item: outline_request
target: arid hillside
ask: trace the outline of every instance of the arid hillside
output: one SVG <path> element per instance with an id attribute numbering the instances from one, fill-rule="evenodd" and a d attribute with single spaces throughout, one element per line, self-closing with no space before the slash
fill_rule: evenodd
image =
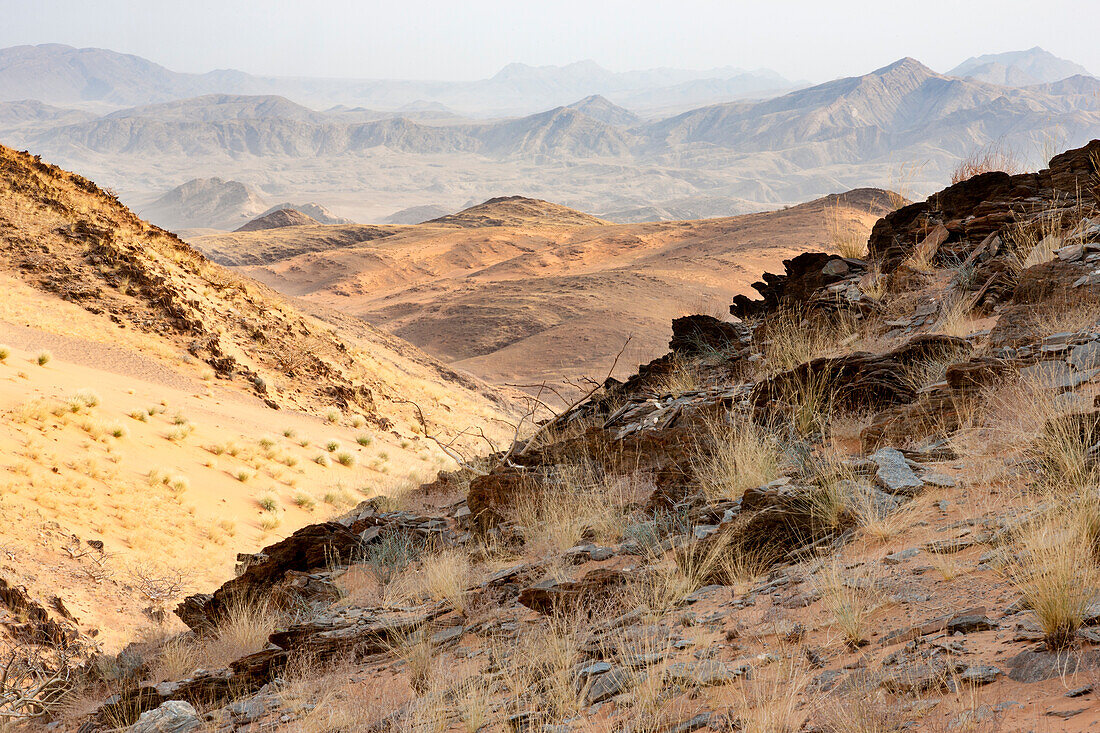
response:
<path id="1" fill-rule="evenodd" d="M 984 171 L 876 221 L 864 259 L 806 250 L 755 285 L 758 297 L 733 298 L 734 324 L 703 314 L 675 319 L 668 352 L 623 382 L 608 381 L 582 402 L 497 453 L 480 456 L 410 492 L 360 504 L 335 521 L 313 524 L 242 559 L 238 575 L 213 593 L 191 595 L 174 609 L 187 633 L 140 642 L 98 667 L 112 673 L 72 674 L 84 707 L 47 703 L 61 730 L 213 730 L 279 731 L 677 733 L 716 731 L 755 733 L 1076 733 L 1100 726 L 1097 686 L 1100 681 L 1100 459 L 1100 140 L 1059 155 L 1036 174 Z M 55 611 L 40 616 L 69 629 Z"/>
<path id="2" fill-rule="evenodd" d="M 413 227 L 288 227 L 276 230 L 198 237 L 191 241 L 201 251 L 278 290 L 376 324 L 445 361 L 496 383 L 529 382 L 605 374 L 618 351 L 631 339 L 620 363 L 620 377 L 665 351 L 671 318 L 696 312 L 721 313 L 735 295 L 749 292 L 753 280 L 804 249 L 860 248 L 874 221 L 889 210 L 895 195 L 876 189 L 862 189 L 778 211 L 718 219 L 618 225 L 550 203 L 516 197 L 495 199 L 459 213 Z"/>
<path id="3" fill-rule="evenodd" d="M 27 155 L 0 147 L 0 500 L 4 527 L 0 542 L 0 627 L 25 612 L 2 589 L 25 587 L 32 596 L 66 609 L 76 627 L 110 650 L 154 627 L 168 595 L 214 587 L 233 575 L 234 544 L 251 549 L 370 496 L 432 476 L 444 462 L 444 454 L 425 437 L 410 399 L 430 414 L 432 427 L 452 432 L 477 423 L 496 436 L 496 419 L 508 418 L 509 402 L 492 388 L 466 375 L 459 375 L 416 348 L 357 319 L 313 311 L 207 260 L 177 238 L 140 220 L 94 184 Z"/>

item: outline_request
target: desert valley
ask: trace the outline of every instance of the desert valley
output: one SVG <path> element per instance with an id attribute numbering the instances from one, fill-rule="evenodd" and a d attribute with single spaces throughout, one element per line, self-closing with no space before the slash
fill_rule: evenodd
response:
<path id="1" fill-rule="evenodd" d="M 139 55 L 45 43 L 0 48 L 0 732 L 549 733 L 1086 731 L 1100 724 L 1100 139 L 1100 81 L 1084 67 L 1039 49 L 971 57 L 941 74 L 909 56 L 861 75 L 813 83 L 761 68 L 611 72 L 589 61 L 553 67 L 512 64 L 486 80 L 437 82 L 172 71 Z"/>

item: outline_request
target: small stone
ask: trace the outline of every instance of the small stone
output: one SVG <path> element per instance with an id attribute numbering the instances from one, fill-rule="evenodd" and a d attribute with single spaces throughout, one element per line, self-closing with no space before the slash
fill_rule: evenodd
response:
<path id="1" fill-rule="evenodd" d="M 829 261 L 822 269 L 822 274 L 828 276 L 840 277 L 848 273 L 850 269 L 849 265 L 842 259 L 835 259 Z"/>
<path id="2" fill-rule="evenodd" d="M 1002 674 L 1002 670 L 996 667 L 988 665 L 971 665 L 959 675 L 959 680 L 964 683 L 975 686 L 979 686 L 989 684 L 995 681 L 997 677 Z"/>
<path id="3" fill-rule="evenodd" d="M 1084 686 L 1078 687 L 1067 691 L 1064 696 L 1068 698 L 1075 698 L 1083 696 L 1092 692 L 1094 687 L 1090 684 Z"/>
<path id="4" fill-rule="evenodd" d="M 888 565 L 897 565 L 920 554 L 920 548 L 909 548 L 889 555 L 884 558 L 884 563 Z"/>
<path id="5" fill-rule="evenodd" d="M 869 457 L 879 467 L 875 478 L 883 488 L 890 493 L 906 496 L 913 496 L 923 487 L 924 483 L 910 467 L 902 453 L 894 448 L 881 448 Z"/>
<path id="6" fill-rule="evenodd" d="M 995 629 L 999 626 L 987 617 L 979 614 L 970 614 L 953 617 L 946 623 L 946 630 L 950 633 L 969 633 Z"/>

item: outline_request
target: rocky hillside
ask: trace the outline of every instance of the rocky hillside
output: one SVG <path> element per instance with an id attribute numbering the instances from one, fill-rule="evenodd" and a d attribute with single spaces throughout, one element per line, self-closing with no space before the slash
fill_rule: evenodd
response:
<path id="1" fill-rule="evenodd" d="M 534 429 L 505 451 L 479 458 L 457 455 L 463 467 L 394 502 L 365 502 L 338 520 L 311 526 L 242 560 L 238 575 L 215 593 L 188 597 L 175 612 L 192 629 L 166 646 L 134 645 L 128 666 L 106 690 L 122 690 L 80 721 L 91 729 L 138 721 L 136 730 L 206 725 L 219 729 L 331 730 L 750 731 L 1081 731 L 1096 725 L 1100 506 L 1096 503 L 1100 323 L 1100 140 L 1055 157 L 1044 171 L 1016 176 L 986 172 L 886 216 L 875 225 L 866 259 L 806 251 L 756 285 L 760 298 L 738 298 L 730 308 L 740 324 L 699 315 L 675 320 L 670 351 L 626 380 L 593 384 L 589 398 Z M 210 665 L 237 612 L 260 613 L 241 598 L 266 598 L 264 631 L 223 668 Z M 188 654 L 172 671 L 158 660 Z"/>

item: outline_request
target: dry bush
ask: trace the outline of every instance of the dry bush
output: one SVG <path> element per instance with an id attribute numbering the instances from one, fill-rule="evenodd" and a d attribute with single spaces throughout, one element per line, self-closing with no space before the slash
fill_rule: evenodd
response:
<path id="1" fill-rule="evenodd" d="M 736 699 L 729 715 L 736 721 L 732 729 L 748 733 L 792 733 L 803 728 L 809 712 L 805 705 L 807 688 L 812 679 L 810 672 L 797 662 L 789 659 L 781 662 L 767 673 L 742 682 L 736 689 Z"/>
<path id="2" fill-rule="evenodd" d="M 409 684 L 414 692 L 421 695 L 428 692 L 436 676 L 437 660 L 430 636 L 426 630 L 422 629 L 396 640 L 390 650 L 405 663 Z"/>
<path id="3" fill-rule="evenodd" d="M 691 543 L 672 551 L 670 563 L 658 557 L 651 557 L 647 569 L 623 589 L 622 605 L 629 608 L 637 607 L 660 613 L 671 611 L 682 603 L 683 599 L 707 584 L 729 585 L 737 593 L 747 592 L 767 571 L 779 556 L 778 550 L 744 547 L 733 532 L 722 532 L 704 541 Z"/>
<path id="4" fill-rule="evenodd" d="M 641 477 L 636 475 L 616 476 L 604 474 L 594 463 L 583 460 L 559 465 L 555 474 L 515 498 L 511 511 L 516 524 L 523 528 L 526 550 L 536 556 L 559 554 L 589 537 L 594 541 L 610 542 L 620 540 L 626 528 L 625 505 L 635 501 L 642 492 Z"/>
<path id="5" fill-rule="evenodd" d="M 739 498 L 746 489 L 763 485 L 777 477 L 781 455 L 778 437 L 771 431 L 746 417 L 714 417 L 705 421 L 701 439 L 697 444 L 691 462 L 693 475 L 708 497 L 714 500 Z"/>
<path id="6" fill-rule="evenodd" d="M 1058 333 L 1086 331 L 1095 329 L 1100 322 L 1100 303 L 1082 301 L 1080 298 L 1050 298 L 1034 308 L 1028 319 L 1029 326 L 1038 338 L 1043 338 Z"/>
<path id="7" fill-rule="evenodd" d="M 668 394 L 674 397 L 678 397 L 686 393 L 697 391 L 705 387 L 700 376 L 697 364 L 690 360 L 682 357 L 675 357 L 671 363 L 668 372 L 662 376 L 658 383 L 658 391 L 662 394 Z"/>
<path id="8" fill-rule="evenodd" d="M 956 297 L 946 304 L 941 310 L 936 323 L 932 328 L 932 332 L 950 336 L 963 338 L 970 335 L 974 330 L 974 323 L 972 315 L 973 305 L 972 299 L 967 297 Z"/>
<path id="9" fill-rule="evenodd" d="M 1095 557 L 1095 535 L 1090 536 L 1080 518 L 1059 509 L 1026 525 L 1014 539 L 1015 556 L 1009 563 L 1006 571 L 1009 578 L 1022 595 L 1027 607 L 1033 611 L 1049 647 L 1062 648 L 1069 644 L 1083 623 L 1087 607 L 1100 585 L 1100 576 Z"/>
<path id="10" fill-rule="evenodd" d="M 985 420 L 991 431 L 989 448 L 1000 452 L 1021 454 L 1031 459 L 1038 470 L 1039 488 L 1059 493 L 1071 491 L 1086 485 L 1095 477 L 1096 471 L 1090 460 L 1089 449 L 1094 441 L 1091 430 L 1085 429 L 1081 421 L 1071 416 L 1079 410 L 1072 400 L 1061 395 L 1055 385 L 1044 377 L 1022 377 L 1002 383 L 987 393 L 984 406 Z"/>
<path id="11" fill-rule="evenodd" d="M 260 650 L 267 646 L 269 637 L 281 624 L 283 616 L 265 599 L 238 599 L 228 605 L 216 623 L 214 633 L 202 642 L 198 650 L 200 666 L 209 669 L 218 669 L 246 655 Z"/>
<path id="12" fill-rule="evenodd" d="M 308 657 L 294 657 L 288 665 L 284 674 L 285 683 L 279 693 L 280 701 L 284 709 L 303 716 L 287 729 L 285 733 L 339 733 L 362 729 L 392 714 L 408 699 L 408 695 L 384 677 L 373 676 L 364 680 L 358 676 L 359 668 L 348 658 L 329 659 L 322 663 Z"/>
<path id="13" fill-rule="evenodd" d="M 436 601 L 446 601 L 456 610 L 463 614 L 466 610 L 466 598 L 465 591 L 471 580 L 472 570 L 469 557 L 460 550 L 447 549 L 424 558 L 422 566 L 418 574 L 423 595 Z"/>
<path id="14" fill-rule="evenodd" d="M 822 718 L 824 732 L 829 733 L 899 733 L 909 727 L 910 715 L 900 706 L 896 700 L 872 684 L 858 684 L 842 696 L 832 697 L 824 707 Z"/>
<path id="15" fill-rule="evenodd" d="M 536 709 L 543 715 L 543 722 L 552 723 L 580 715 L 584 704 L 574 683 L 575 667 L 586 658 L 581 649 L 581 642 L 587 630 L 587 622 L 581 617 L 564 614 L 552 617 L 526 634 L 522 647 L 507 648 L 499 641 L 495 641 L 491 653 L 501 670 L 502 680 L 509 693 L 509 701 L 517 713 Z"/>
<path id="16" fill-rule="evenodd" d="M 850 647 L 855 648 L 865 644 L 869 618 L 880 605 L 879 593 L 875 586 L 875 579 L 867 565 L 852 575 L 846 575 L 839 560 L 835 559 L 821 571 L 819 582 L 819 588 L 824 606 L 832 617 L 834 625 L 842 635 L 843 641 Z"/>
<path id="17" fill-rule="evenodd" d="M 186 678 L 196 669 L 200 667 L 200 651 L 195 641 L 191 640 L 187 635 L 179 635 L 165 641 L 158 650 L 152 670 L 152 674 L 155 681 L 173 681 Z"/>
<path id="18" fill-rule="evenodd" d="M 1078 203 L 1056 198 L 1035 214 L 1020 217 L 1003 232 L 1009 262 L 1017 272 L 1054 259 L 1056 250 L 1061 247 L 1066 239 L 1076 233 L 1081 221 L 1089 212 Z"/>
<path id="19" fill-rule="evenodd" d="M 797 311 L 787 309 L 770 314 L 764 326 L 764 340 L 763 344 L 764 366 L 768 374 L 773 374 L 788 371 L 801 364 L 818 357 L 835 353 L 845 344 L 861 335 L 860 324 L 850 317 L 826 317 L 808 316 Z"/>
<path id="20" fill-rule="evenodd" d="M 846 258 L 862 259 L 866 257 L 868 234 L 863 225 L 857 220 L 850 216 L 845 216 L 839 198 L 833 206 L 825 205 L 825 223 L 830 242 L 837 253 Z"/>
<path id="21" fill-rule="evenodd" d="M 1014 151 L 1000 144 L 992 144 L 973 152 L 961 161 L 954 170 L 951 179 L 952 185 L 962 182 L 982 173 L 998 171 L 1013 175 L 1025 172 L 1023 167 Z"/>
<path id="22" fill-rule="evenodd" d="M 844 500 L 845 506 L 855 514 L 857 525 L 862 533 L 881 544 L 889 543 L 915 522 L 917 510 L 913 502 L 906 502 L 895 508 L 878 499 L 873 491 L 857 490 Z"/>

